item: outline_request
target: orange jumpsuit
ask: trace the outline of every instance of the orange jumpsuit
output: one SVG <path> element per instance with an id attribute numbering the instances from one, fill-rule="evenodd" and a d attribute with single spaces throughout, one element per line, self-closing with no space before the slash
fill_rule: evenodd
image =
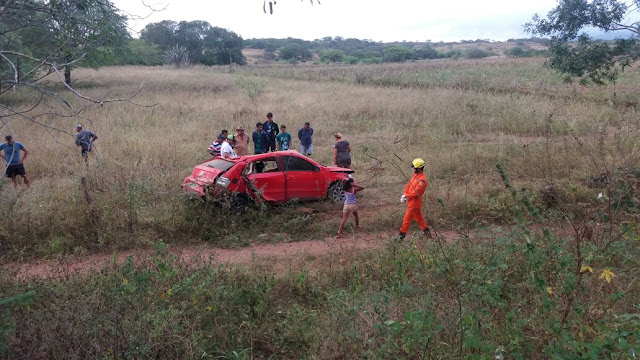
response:
<path id="1" fill-rule="evenodd" d="M 415 173 L 405 187 L 404 194 L 408 201 L 408 206 L 405 214 L 400 232 L 406 234 L 408 231 L 412 220 L 415 220 L 423 231 L 429 227 L 422 213 L 422 198 L 428 183 L 424 173 Z"/>

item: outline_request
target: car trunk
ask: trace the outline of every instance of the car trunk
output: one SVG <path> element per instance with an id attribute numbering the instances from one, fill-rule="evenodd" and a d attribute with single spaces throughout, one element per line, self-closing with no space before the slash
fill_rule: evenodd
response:
<path id="1" fill-rule="evenodd" d="M 206 194 L 206 188 L 215 184 L 217 178 L 236 164 L 233 162 L 221 159 L 215 159 L 196 166 L 192 172 L 191 176 L 187 178 L 183 184 L 183 187 L 202 195 Z"/>

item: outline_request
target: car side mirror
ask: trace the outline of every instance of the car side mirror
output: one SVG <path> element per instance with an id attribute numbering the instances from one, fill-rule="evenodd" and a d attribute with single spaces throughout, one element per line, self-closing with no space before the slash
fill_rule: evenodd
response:
<path id="1" fill-rule="evenodd" d="M 315 165 L 314 170 L 315 172 L 319 172 L 320 171 L 320 167 L 316 166 Z"/>

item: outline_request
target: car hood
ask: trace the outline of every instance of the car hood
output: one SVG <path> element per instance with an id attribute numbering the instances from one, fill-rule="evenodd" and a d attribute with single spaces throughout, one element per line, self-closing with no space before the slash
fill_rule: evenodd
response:
<path id="1" fill-rule="evenodd" d="M 345 168 L 333 166 L 326 166 L 326 169 L 332 172 L 349 173 L 353 173 L 354 171 L 348 168 Z"/>

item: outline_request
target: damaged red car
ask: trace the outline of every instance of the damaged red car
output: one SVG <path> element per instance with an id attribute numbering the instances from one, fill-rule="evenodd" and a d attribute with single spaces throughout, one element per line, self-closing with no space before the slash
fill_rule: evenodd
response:
<path id="1" fill-rule="evenodd" d="M 241 212 L 252 201 L 258 203 L 283 203 L 294 199 L 305 201 L 329 199 L 336 202 L 344 201 L 344 192 L 342 188 L 342 181 L 348 179 L 354 171 L 344 168 L 323 166 L 293 150 L 254 155 L 243 156 L 235 159 L 224 159 L 219 157 L 196 166 L 190 176 L 184 179 L 181 189 L 206 199 L 229 199 L 232 212 Z"/>

